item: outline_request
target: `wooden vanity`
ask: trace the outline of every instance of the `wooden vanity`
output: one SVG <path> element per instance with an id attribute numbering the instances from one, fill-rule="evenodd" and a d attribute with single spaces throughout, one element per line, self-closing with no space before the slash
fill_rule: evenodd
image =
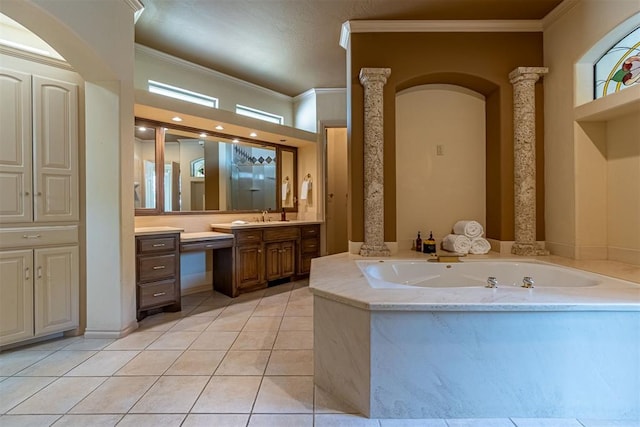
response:
<path id="1" fill-rule="evenodd" d="M 232 253 L 214 251 L 214 282 L 216 290 L 232 297 L 248 292 L 267 287 L 269 283 L 288 278 L 305 277 L 310 273 L 311 259 L 320 255 L 320 223 L 315 221 L 301 221 L 279 222 L 254 223 L 238 225 L 234 224 L 211 224 L 211 230 L 233 234 L 235 244 Z"/>

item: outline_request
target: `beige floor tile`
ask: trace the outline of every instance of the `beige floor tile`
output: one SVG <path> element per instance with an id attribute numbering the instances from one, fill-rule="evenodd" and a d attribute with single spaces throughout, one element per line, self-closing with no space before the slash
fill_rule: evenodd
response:
<path id="1" fill-rule="evenodd" d="M 221 313 L 206 329 L 207 332 L 216 331 L 241 331 L 248 319 L 250 315 L 234 315 L 224 316 Z"/>
<path id="2" fill-rule="evenodd" d="M 254 413 L 313 413 L 313 392 L 314 388 L 312 376 L 264 376 L 253 410 Z"/>
<path id="3" fill-rule="evenodd" d="M 316 414 L 314 417 L 314 425 L 317 427 L 377 427 L 380 425 L 378 419 L 370 419 L 360 415 L 352 414 Z"/>
<path id="4" fill-rule="evenodd" d="M 232 302 L 232 298 L 219 294 L 208 298 L 201 302 L 199 307 L 206 306 L 217 308 L 223 308 L 227 306 Z"/>
<path id="5" fill-rule="evenodd" d="M 125 365 L 139 353 L 139 351 L 101 351 L 90 358 L 67 373 L 66 376 L 109 376 L 113 374 Z"/>
<path id="6" fill-rule="evenodd" d="M 289 300 L 289 296 L 290 296 L 289 292 L 283 292 L 277 294 L 269 295 L 265 295 L 262 299 L 258 305 L 258 307 L 269 305 L 277 305 L 286 304 Z"/>
<path id="7" fill-rule="evenodd" d="M 165 373 L 165 375 L 213 375 L 226 353 L 225 351 L 207 350 L 186 350 Z"/>
<path id="8" fill-rule="evenodd" d="M 226 355 L 218 368 L 215 372 L 215 375 L 263 375 L 265 371 L 265 368 L 269 359 L 270 351 L 266 350 L 251 350 L 247 351 L 229 351 Z"/>
<path id="9" fill-rule="evenodd" d="M 313 307 L 312 303 L 304 301 L 290 301 L 288 304 L 284 314 L 284 316 L 313 316 Z"/>
<path id="10" fill-rule="evenodd" d="M 205 330 L 210 324 L 213 320 L 207 317 L 203 317 L 192 316 L 183 319 L 177 322 L 170 330 L 171 332 L 182 331 L 196 331 L 201 332 Z"/>
<path id="11" fill-rule="evenodd" d="M 240 332 L 222 331 L 205 331 L 199 335 L 197 339 L 193 342 L 189 348 L 191 350 L 228 350 L 236 339 Z"/>
<path id="12" fill-rule="evenodd" d="M 262 377 L 258 376 L 213 376 L 190 412 L 195 413 L 250 413 L 258 391 Z"/>
<path id="13" fill-rule="evenodd" d="M 276 336 L 276 331 L 243 331 L 238 336 L 238 337 L 231 347 L 231 350 L 271 350 L 273 346 Z"/>
<path id="14" fill-rule="evenodd" d="M 271 296 L 282 294 L 284 294 L 288 295 L 291 290 L 293 289 L 294 283 L 295 282 L 288 282 L 290 283 L 285 283 L 267 288 L 264 292 L 263 298 L 267 298 Z"/>
<path id="15" fill-rule="evenodd" d="M 315 386 L 314 399 L 314 403 L 315 413 L 342 413 L 355 414 L 359 412 L 353 408 L 341 399 L 336 399 L 329 393 L 319 387 Z"/>
<path id="16" fill-rule="evenodd" d="M 8 411 L 12 408 L 31 396 L 55 380 L 57 378 L 49 377 L 11 377 L 0 383 L 0 415 Z"/>
<path id="17" fill-rule="evenodd" d="M 73 337 L 62 337 L 51 339 L 49 339 L 22 347 L 26 350 L 35 351 L 44 351 L 48 350 L 53 351 L 59 350 L 82 338 L 81 336 L 75 336 Z"/>
<path id="18" fill-rule="evenodd" d="M 442 419 L 379 419 L 380 427 L 448 427 L 448 424 Z"/>
<path id="19" fill-rule="evenodd" d="M 162 375 L 177 359 L 183 352 L 179 350 L 144 350 L 114 374 L 120 376 L 145 375 Z"/>
<path id="20" fill-rule="evenodd" d="M 219 316 L 223 312 L 224 307 L 220 307 L 201 305 L 193 309 L 190 314 L 191 317 L 206 317 L 213 320 Z"/>
<path id="21" fill-rule="evenodd" d="M 510 419 L 506 418 L 470 418 L 466 419 L 446 419 L 447 426 L 452 427 L 513 427 L 514 423 Z M 536 427 L 550 427 L 545 425 L 541 423 L 539 424 L 535 424 Z M 552 424 L 553 427 L 562 427 L 560 424 L 554 425 Z"/>
<path id="22" fill-rule="evenodd" d="M 223 318 L 234 317 L 248 317 L 252 314 L 259 302 L 259 300 L 254 301 L 228 305 L 222 312 L 219 316 Z"/>
<path id="23" fill-rule="evenodd" d="M 279 331 L 273 348 L 276 349 L 313 349 L 313 332 L 307 331 L 283 331 Z"/>
<path id="24" fill-rule="evenodd" d="M 70 411 L 70 413 L 81 414 L 101 414 L 124 413 L 128 412 L 131 408 L 140 398 L 154 383 L 159 378 L 154 376 L 142 376 L 138 377 L 113 377 L 109 378 Z"/>
<path id="25" fill-rule="evenodd" d="M 174 315 L 175 316 L 169 316 L 170 313 L 160 313 L 155 315 L 148 317 L 144 319 L 138 323 L 139 327 L 137 332 L 162 332 L 170 330 L 181 318 Z"/>
<path id="26" fill-rule="evenodd" d="M 66 415 L 59 419 L 52 427 L 108 427 L 115 426 L 123 418 L 124 414 L 110 414 L 108 415 Z"/>
<path id="27" fill-rule="evenodd" d="M 276 331 L 279 329 L 281 321 L 281 317 L 259 317 L 253 316 L 248 319 L 242 330 L 245 331 Z"/>
<path id="28" fill-rule="evenodd" d="M 248 426 L 249 427 L 271 427 L 275 426 L 282 427 L 313 427 L 313 415 L 309 414 L 252 414 Z"/>
<path id="29" fill-rule="evenodd" d="M 181 425 L 187 414 L 126 414 L 118 424 L 118 427 L 156 427 L 160 426 L 165 427 L 177 427 Z"/>
<path id="30" fill-rule="evenodd" d="M 209 292 L 199 292 L 201 293 L 192 294 L 181 297 L 181 304 L 184 306 L 197 306 L 212 296 Z"/>
<path id="31" fill-rule="evenodd" d="M 61 376 L 83 362 L 96 353 L 96 351 L 57 351 L 16 374 L 19 376 Z"/>
<path id="32" fill-rule="evenodd" d="M 149 350 L 185 350 L 190 346 L 201 333 L 202 332 L 172 332 L 170 331 L 165 333 L 146 348 Z"/>
<path id="33" fill-rule="evenodd" d="M 187 413 L 200 394 L 210 378 L 207 376 L 165 376 L 160 378 L 134 406 L 130 411 L 132 413 Z"/>
<path id="34" fill-rule="evenodd" d="M 73 350 L 102 350 L 107 346 L 114 343 L 117 340 L 113 339 L 88 339 L 82 338 L 82 339 L 75 341 L 71 344 L 63 348 L 64 351 Z"/>
<path id="35" fill-rule="evenodd" d="M 158 331 L 136 331 L 123 338 L 122 338 L 107 346 L 104 350 L 143 350 L 162 335 L 162 332 Z"/>
<path id="36" fill-rule="evenodd" d="M 313 350 L 273 350 L 271 353 L 265 375 L 313 375 Z"/>
<path id="37" fill-rule="evenodd" d="M 8 378 L 10 377 L 0 377 L 0 382 L 1 382 L 7 379 Z"/>
<path id="38" fill-rule="evenodd" d="M 284 316 L 280 328 L 281 331 L 295 330 L 302 331 L 313 331 L 313 317 L 309 316 L 300 317 L 298 316 Z"/>
<path id="39" fill-rule="evenodd" d="M 5 427 L 35 427 L 48 426 L 54 423 L 58 419 L 60 418 L 60 415 L 4 415 L 0 417 L 0 426 Z"/>
<path id="40" fill-rule="evenodd" d="M 286 308 L 286 304 L 282 303 L 284 304 L 264 305 L 257 306 L 251 316 L 273 317 L 274 316 L 278 317 L 282 317 L 284 313 Z"/>
<path id="41" fill-rule="evenodd" d="M 249 416 L 248 414 L 189 414 L 182 425 L 182 427 L 246 427 Z"/>
<path id="42" fill-rule="evenodd" d="M 41 351 L 14 350 L 10 352 L 0 353 L 0 375 L 5 376 L 11 376 L 53 353 L 53 351 L 45 350 Z"/>
<path id="43" fill-rule="evenodd" d="M 64 414 L 95 389 L 107 379 L 103 377 L 92 377 L 72 378 L 62 377 L 53 382 L 11 410 L 9 413 L 14 414 Z"/>

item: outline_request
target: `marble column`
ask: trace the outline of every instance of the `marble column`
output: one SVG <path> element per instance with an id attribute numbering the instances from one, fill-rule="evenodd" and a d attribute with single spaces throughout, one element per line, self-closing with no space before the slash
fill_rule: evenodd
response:
<path id="1" fill-rule="evenodd" d="M 384 194 L 383 190 L 384 180 L 383 164 L 384 156 L 383 115 L 383 88 L 391 71 L 389 68 L 361 68 L 359 76 L 360 81 L 364 88 L 364 242 L 360 249 L 360 256 L 390 256 L 390 251 L 384 242 Z"/>
<path id="2" fill-rule="evenodd" d="M 538 247 L 536 240 L 536 164 L 535 153 L 536 149 L 535 120 L 535 83 L 540 77 L 548 72 L 548 68 L 542 67 L 518 67 L 509 74 L 510 81 L 513 85 L 514 101 L 514 164 L 515 242 L 512 248 L 512 254 L 529 256 L 549 254 L 544 250 Z"/>

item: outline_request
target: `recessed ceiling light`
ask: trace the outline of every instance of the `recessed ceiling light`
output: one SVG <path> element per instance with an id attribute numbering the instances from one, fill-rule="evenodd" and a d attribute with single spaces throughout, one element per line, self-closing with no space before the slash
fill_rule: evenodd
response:
<path id="1" fill-rule="evenodd" d="M 138 128 L 140 129 L 139 130 L 144 132 L 145 130 L 146 132 L 147 128 L 142 126 Z"/>
<path id="2" fill-rule="evenodd" d="M 234 143 L 238 143 L 239 141 L 239 139 L 235 138 L 237 139 L 233 139 L 232 142 Z"/>
<path id="3" fill-rule="evenodd" d="M 257 133 L 255 132 L 251 132 L 250 135 L 250 137 L 257 137 Z"/>
<path id="4" fill-rule="evenodd" d="M 183 119 L 177 116 L 176 116 L 171 119 L 176 122 L 181 122 Z"/>
<path id="5" fill-rule="evenodd" d="M 206 138 L 207 136 L 207 134 L 205 133 L 201 133 L 200 136 L 202 138 Z"/>
<path id="6" fill-rule="evenodd" d="M 224 130 L 224 127 L 220 125 L 218 125 L 214 128 L 217 130 Z"/>

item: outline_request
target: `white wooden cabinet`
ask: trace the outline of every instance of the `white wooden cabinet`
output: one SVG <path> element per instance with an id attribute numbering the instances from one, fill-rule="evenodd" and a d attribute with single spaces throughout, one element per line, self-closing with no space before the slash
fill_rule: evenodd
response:
<path id="1" fill-rule="evenodd" d="M 11 70 L 0 69 L 0 194 L 0 223 L 12 223 L 78 221 L 79 216 L 78 187 L 78 94 L 77 85 Z"/>
<path id="2" fill-rule="evenodd" d="M 0 345 L 10 344 L 32 338 L 73 329 L 79 325 L 79 301 L 78 297 L 79 281 L 79 255 L 77 245 L 29 250 L 0 251 Z"/>

